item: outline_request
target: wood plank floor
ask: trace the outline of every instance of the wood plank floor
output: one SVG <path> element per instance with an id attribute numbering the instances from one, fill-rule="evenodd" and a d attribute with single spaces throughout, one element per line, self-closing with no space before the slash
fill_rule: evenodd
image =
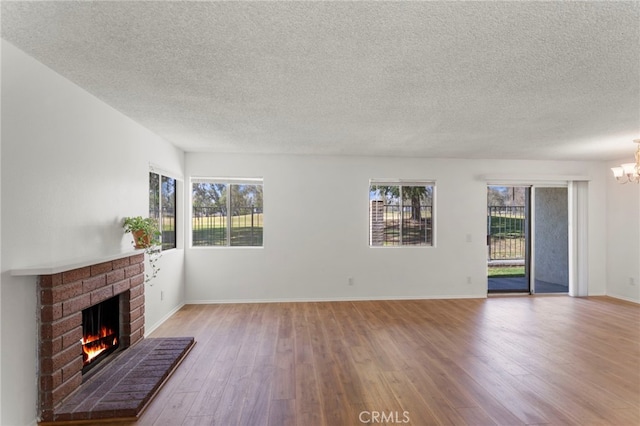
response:
<path id="1" fill-rule="evenodd" d="M 498 297 L 486 299 L 202 305 L 187 305 L 154 332 L 152 337 L 194 336 L 198 343 L 135 425 L 245 425 L 249 426 L 393 424 L 432 425 L 640 425 L 640 306 L 606 297 L 572 298 L 564 296 L 536 297 Z"/>

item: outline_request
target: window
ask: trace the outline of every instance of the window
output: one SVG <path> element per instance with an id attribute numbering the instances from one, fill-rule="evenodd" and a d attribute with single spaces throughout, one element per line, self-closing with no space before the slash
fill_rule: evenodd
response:
<path id="1" fill-rule="evenodd" d="M 262 179 L 219 179 L 200 178 L 192 180 L 192 246 L 263 246 L 263 184 Z"/>
<path id="2" fill-rule="evenodd" d="M 161 231 L 161 244 L 162 250 L 176 248 L 176 179 L 161 175 L 150 171 L 149 176 L 149 216 L 157 220 Z"/>
<path id="3" fill-rule="evenodd" d="M 414 181 L 408 182 L 395 180 L 370 180 L 369 201 L 370 246 L 433 246 L 434 211 L 433 206 L 435 183 L 430 181 Z"/>

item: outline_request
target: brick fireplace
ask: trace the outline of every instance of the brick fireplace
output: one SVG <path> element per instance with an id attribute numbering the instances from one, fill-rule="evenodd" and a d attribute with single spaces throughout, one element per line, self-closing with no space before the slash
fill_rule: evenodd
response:
<path id="1" fill-rule="evenodd" d="M 82 310 L 119 295 L 120 311 L 120 348 L 127 348 L 144 338 L 144 254 L 138 253 L 108 261 L 47 275 L 39 275 L 38 282 L 39 309 L 39 413 L 41 420 L 46 422 L 54 420 L 54 408 L 83 384 L 82 319 Z"/>

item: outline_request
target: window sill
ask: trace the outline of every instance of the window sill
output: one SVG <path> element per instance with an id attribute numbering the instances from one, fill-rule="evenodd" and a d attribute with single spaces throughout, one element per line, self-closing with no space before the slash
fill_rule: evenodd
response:
<path id="1" fill-rule="evenodd" d="M 209 249 L 218 250 L 233 249 L 231 250 L 246 249 L 255 250 L 264 248 L 264 246 L 191 246 L 190 249 L 201 250 L 207 250 Z"/>
<path id="2" fill-rule="evenodd" d="M 400 245 L 395 246 L 391 245 L 387 246 L 373 246 L 369 245 L 368 247 L 372 249 L 432 249 L 437 247 L 434 245 L 424 245 L 420 246 L 414 245 L 406 245 L 398 246 Z"/>

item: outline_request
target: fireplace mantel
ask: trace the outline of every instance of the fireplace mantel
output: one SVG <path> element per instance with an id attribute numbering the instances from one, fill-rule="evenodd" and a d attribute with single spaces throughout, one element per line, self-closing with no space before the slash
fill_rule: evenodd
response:
<path id="1" fill-rule="evenodd" d="M 144 249 L 137 249 L 124 252 L 115 253 L 102 256 L 96 256 L 53 262 L 45 264 L 9 270 L 12 276 L 34 276 L 51 275 L 102 263 L 129 257 L 142 253 L 144 253 Z"/>

